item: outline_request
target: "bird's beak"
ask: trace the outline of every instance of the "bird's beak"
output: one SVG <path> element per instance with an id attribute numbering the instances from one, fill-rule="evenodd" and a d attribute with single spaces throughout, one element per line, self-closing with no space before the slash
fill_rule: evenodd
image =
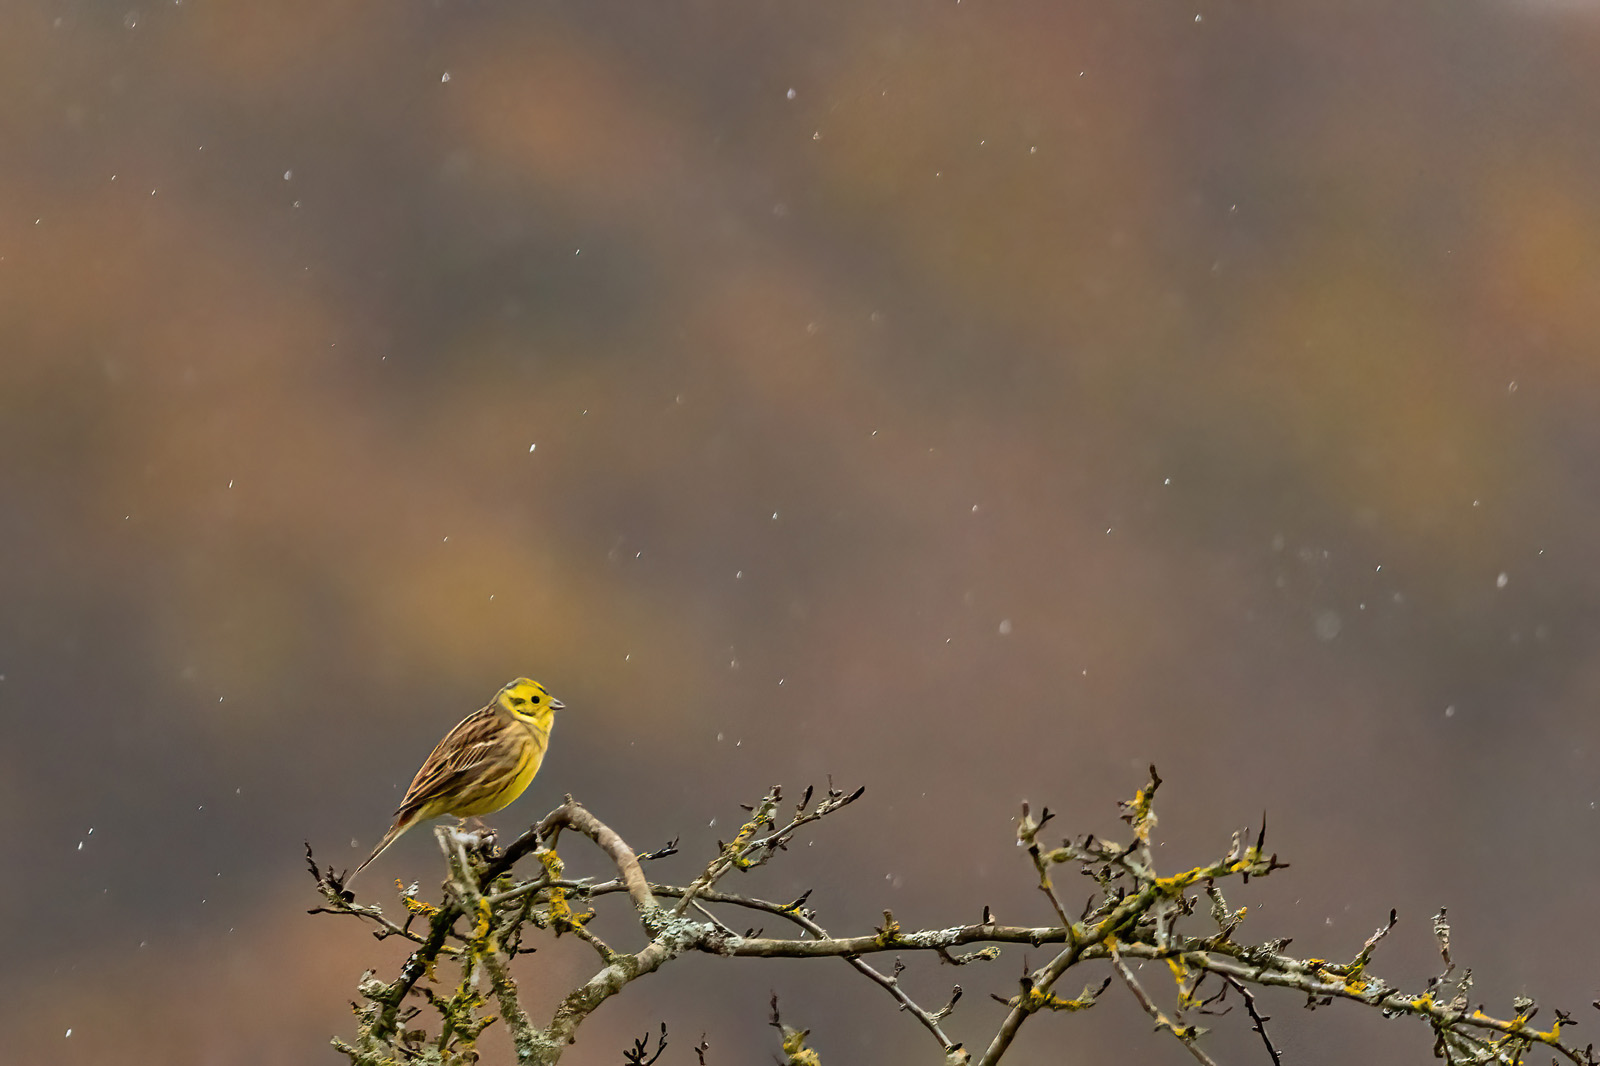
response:
<path id="1" fill-rule="evenodd" d="M 565 704 L 560 700 L 554 697 L 550 697 L 549 703 L 549 707 L 554 710 L 561 710 L 565 708 Z"/>

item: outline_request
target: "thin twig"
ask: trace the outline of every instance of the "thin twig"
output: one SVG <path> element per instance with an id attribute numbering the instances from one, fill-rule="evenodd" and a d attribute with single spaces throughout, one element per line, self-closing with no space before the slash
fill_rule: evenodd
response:
<path id="1" fill-rule="evenodd" d="M 1259 1013 L 1256 1006 L 1254 996 L 1246 986 L 1236 978 L 1230 976 L 1224 978 L 1227 984 L 1240 993 L 1252 1022 L 1252 1029 L 1260 1035 L 1274 1066 L 1281 1066 L 1281 1058 L 1266 1029 L 1266 1022 L 1270 1020 Z"/>
<path id="2" fill-rule="evenodd" d="M 1205 1066 L 1216 1066 L 1215 1062 L 1198 1046 L 1193 1029 L 1171 1020 L 1159 1009 L 1140 985 L 1131 971 L 1122 960 L 1114 939 L 1109 946 L 1111 961 L 1113 966 L 1143 1008 L 1153 1019 L 1158 1029 L 1166 1028 L 1188 1049 L 1195 1059 Z"/>

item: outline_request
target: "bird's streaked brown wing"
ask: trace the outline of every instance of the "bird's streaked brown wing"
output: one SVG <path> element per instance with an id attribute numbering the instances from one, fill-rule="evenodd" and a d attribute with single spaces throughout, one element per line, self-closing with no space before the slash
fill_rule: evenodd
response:
<path id="1" fill-rule="evenodd" d="M 491 770 L 496 764 L 505 763 L 514 766 L 526 738 L 521 728 L 502 719 L 492 707 L 486 707 L 469 716 L 452 729 L 438 744 L 415 776 L 396 812 L 397 821 L 402 821 L 440 797 L 460 794 L 464 784 L 484 778 L 498 777 Z"/>
<path id="2" fill-rule="evenodd" d="M 417 821 L 469 805 L 476 799 L 499 790 L 516 771 L 530 736 L 522 726 L 502 719 L 491 704 L 462 720 L 441 740 L 418 771 L 396 811 L 395 821 L 369 856 L 346 881 L 346 885 Z M 428 810 L 430 803 L 447 798 L 452 801 L 447 808 Z"/>

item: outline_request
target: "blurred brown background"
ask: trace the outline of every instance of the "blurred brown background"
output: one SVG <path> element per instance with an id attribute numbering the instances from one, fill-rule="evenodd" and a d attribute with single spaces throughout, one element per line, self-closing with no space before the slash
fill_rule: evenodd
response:
<path id="1" fill-rule="evenodd" d="M 312 917 L 300 842 L 343 865 L 365 854 L 421 758 L 446 727 L 520 672 L 566 699 L 550 762 L 526 798 L 493 821 L 514 832 L 571 790 L 642 848 L 684 836 L 658 876 L 686 880 L 766 784 L 866 783 L 867 798 L 745 887 L 787 899 L 808 885 L 830 928 L 864 930 L 887 905 L 906 923 L 1048 919 L 1010 834 L 1020 798 L 1060 809 L 1063 832 L 1106 831 L 1152 759 L 1165 773 L 1164 862 L 1200 861 L 1265 808 L 1290 869 L 1253 888 L 1255 936 L 1292 935 L 1305 953 L 1348 957 L 1394 905 L 1404 922 L 1380 956 L 1388 975 L 1418 983 L 1436 967 L 1426 917 L 1446 904 L 1487 1003 L 1527 990 L 1574 1011 L 1600 993 L 1587 914 L 1600 861 L 1595 764 L 1600 628 L 1600 7 L 1587 3 L 1322 4 L 1041 2 L 591 3 L 21 2 L 0 5 L 0 905 L 8 921 L 0 1016 L 6 1063 L 331 1063 L 360 971 L 400 958 L 347 920 Z M 615 1064 L 630 1036 L 668 1020 L 679 1064 L 705 1030 L 716 1066 L 766 1059 L 770 989 L 831 1063 L 926 1061 L 926 1034 L 843 964 L 689 960 L 602 1008 L 569 1061 Z M 1020 1064 L 1188 1060 L 1120 996 L 1086 1016 L 1038 1018 L 1013 1054 Z M 1295 1064 L 1427 1059 L 1425 1029 L 1274 999 L 1279 1041 Z M 923 967 L 910 987 L 936 1003 L 957 978 L 970 990 L 953 1026 L 968 1041 L 991 1034 L 1025 954 L 1012 949 L 986 970 Z M 519 963 L 536 1008 L 593 964 L 565 940 Z M 386 854 L 367 886 L 436 875 L 427 833 Z M 1235 1061 L 1265 1060 L 1241 1019 L 1224 1019 L 1212 1050 Z"/>

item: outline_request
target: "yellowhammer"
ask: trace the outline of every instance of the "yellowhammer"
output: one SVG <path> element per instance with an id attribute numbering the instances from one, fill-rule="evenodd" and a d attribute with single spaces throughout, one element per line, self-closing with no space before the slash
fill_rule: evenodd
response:
<path id="1" fill-rule="evenodd" d="M 394 822 L 372 853 L 351 876 L 351 880 L 414 824 L 448 814 L 466 818 L 497 811 L 509 805 L 523 792 L 541 767 L 555 713 L 565 705 L 549 694 L 540 683 L 520 677 L 504 686 L 489 704 L 461 721 L 439 742 L 415 776 L 397 810 Z"/>

